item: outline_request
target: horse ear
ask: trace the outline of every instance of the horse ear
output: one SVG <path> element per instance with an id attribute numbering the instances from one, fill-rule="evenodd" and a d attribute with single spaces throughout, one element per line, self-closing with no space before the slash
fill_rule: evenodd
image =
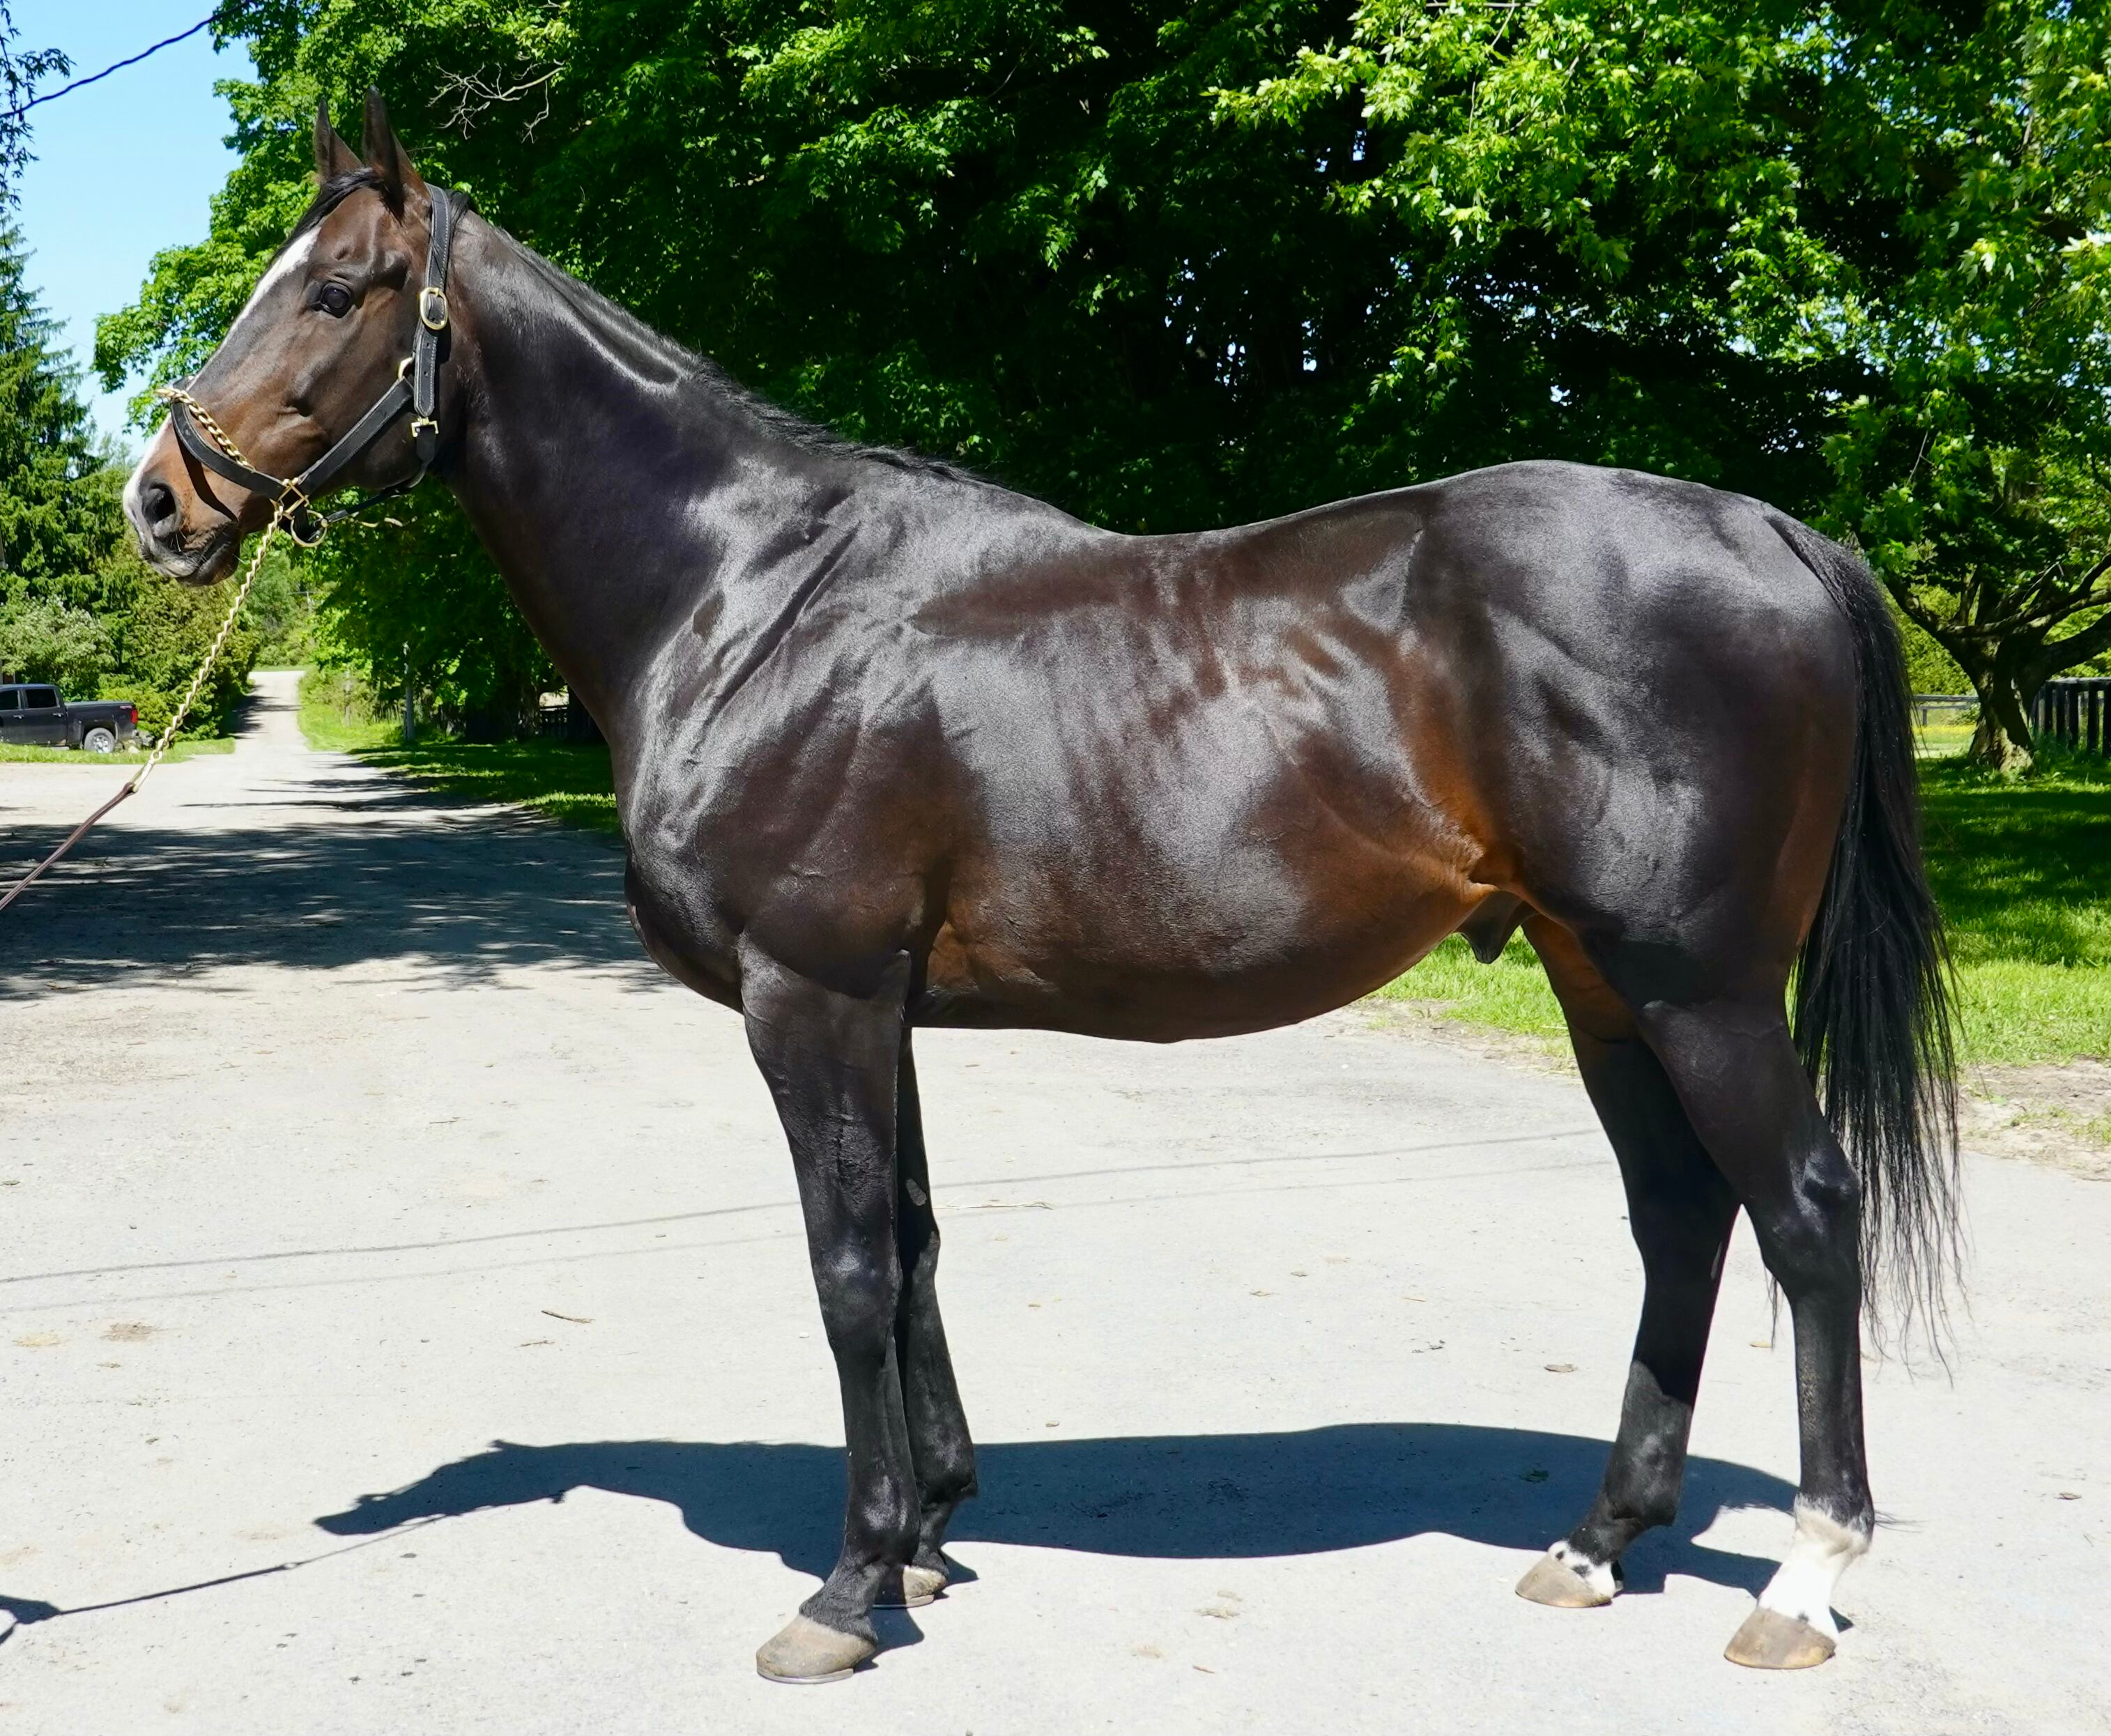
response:
<path id="1" fill-rule="evenodd" d="M 392 129 L 380 91 L 370 85 L 365 98 L 364 143 L 365 164 L 378 175 L 384 185 L 399 191 L 422 190 L 424 184 Z"/>
<path id="2" fill-rule="evenodd" d="M 314 147 L 316 172 L 319 182 L 326 183 L 338 175 L 356 170 L 361 166 L 360 158 L 334 129 L 329 114 L 327 97 L 318 100 L 314 132 Z"/>

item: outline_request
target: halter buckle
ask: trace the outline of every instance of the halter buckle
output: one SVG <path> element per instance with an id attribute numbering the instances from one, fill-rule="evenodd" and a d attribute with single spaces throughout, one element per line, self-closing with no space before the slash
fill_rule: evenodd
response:
<path id="1" fill-rule="evenodd" d="M 444 289 L 429 284 L 420 289 L 418 303 L 418 317 L 425 329 L 436 334 L 446 329 L 449 322 L 449 308 Z M 434 301 L 438 305 L 437 316 L 430 309 Z"/>
<path id="2" fill-rule="evenodd" d="M 311 504 L 296 484 L 289 484 L 274 506 L 274 518 L 297 546 L 311 549 L 320 544 L 328 531 L 328 522 L 314 512 Z"/>

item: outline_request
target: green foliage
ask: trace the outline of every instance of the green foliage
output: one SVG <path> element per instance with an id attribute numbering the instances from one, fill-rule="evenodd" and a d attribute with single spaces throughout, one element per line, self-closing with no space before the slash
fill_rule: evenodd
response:
<path id="1" fill-rule="evenodd" d="M 225 616 L 230 597 L 228 582 L 199 589 L 166 579 L 131 560 L 133 586 L 125 620 L 122 666 L 102 680 L 104 695 L 130 699 L 138 706 L 141 729 L 157 735 L 165 728 Z M 238 621 L 197 702 L 184 734 L 219 736 L 230 730 L 237 707 L 247 692 L 260 635 L 245 621 Z"/>
<path id="2" fill-rule="evenodd" d="M 75 372 L 52 343 L 54 328 L 27 284 L 20 235 L 0 229 L 0 672 L 52 682 L 70 698 L 126 698 L 138 705 L 143 726 L 157 731 L 166 722 L 226 608 L 225 589 L 196 593 L 152 572 L 132 553 L 120 505 L 124 475 L 95 444 Z M 188 733 L 211 733 L 225 729 L 246 684 L 256 634 L 238 629 Z M 0 154 L 6 149 L 6 128 L 0 125 Z"/>
<path id="3" fill-rule="evenodd" d="M 14 178 L 26 157 L 30 124 L 20 110 L 41 82 L 66 75 L 71 66 L 64 53 L 49 49 L 17 52 L 14 45 L 17 34 L 7 0 L 0 0 L 0 208 L 11 208 L 15 202 Z"/>
<path id="4" fill-rule="evenodd" d="M 311 669 L 303 671 L 298 690 L 298 722 L 309 746 L 324 751 L 345 751 L 384 746 L 399 738 L 400 725 L 383 713 L 370 689 L 348 668 L 329 670 Z"/>
<path id="5" fill-rule="evenodd" d="M 89 611 L 71 606 L 57 598 L 45 595 L 0 602 L 0 670 L 20 680 L 52 682 L 65 693 L 75 697 L 93 693 L 111 654 L 109 636 L 102 621 Z"/>
<path id="6" fill-rule="evenodd" d="M 297 566 L 284 539 L 275 542 L 266 557 L 244 606 L 243 623 L 256 634 L 255 661 L 257 666 L 274 668 L 299 667 L 312 662 L 317 654 L 316 584 L 313 574 L 303 565 Z"/>
<path id="7" fill-rule="evenodd" d="M 1912 0 L 1747 0 L 1711 11 L 1648 0 L 239 0 L 222 26 L 250 42 L 259 82 L 229 86 L 242 155 L 202 243 L 161 255 L 138 305 L 105 323 L 98 350 L 105 377 L 187 370 L 210 348 L 306 196 L 307 127 L 319 91 L 346 114 L 372 80 L 429 172 L 474 192 L 489 216 L 759 389 L 861 438 L 915 443 L 1124 529 L 1213 525 L 1510 457 L 1547 456 L 1646 467 L 1760 495 L 1861 543 L 1909 615 L 2015 728 L 2032 684 L 2111 646 L 2100 554 L 2111 546 L 2111 10 L 2015 0 L 1932 8 Z M 467 546 L 450 546 L 420 506 L 415 545 L 445 567 L 422 589 L 379 540 L 335 555 L 324 590 L 335 644 L 383 682 L 405 643 L 442 706 L 513 705 L 542 675 Z"/>
<path id="8" fill-rule="evenodd" d="M 85 406 L 78 394 L 78 375 L 53 344 L 56 327 L 25 281 L 25 252 L 18 230 L 0 228 L 0 598 L 16 603 L 98 566 L 116 544 L 118 527 L 109 509 L 115 502 L 95 479 L 107 461 L 95 447 Z"/>
<path id="9" fill-rule="evenodd" d="M 502 581 L 447 496 L 434 488 L 391 508 L 389 519 L 342 525 L 322 547 L 302 558 L 301 566 L 317 598 L 316 659 L 324 667 L 356 669 L 383 707 L 400 708 L 407 668 L 421 713 L 452 727 L 475 727 L 506 735 L 533 719 L 538 694 L 556 680 L 547 658 L 507 598 Z"/>
<path id="10" fill-rule="evenodd" d="M 1509 9 L 1371 0 L 1344 46 L 1301 54 L 1295 70 L 1224 102 L 1251 125 L 1295 123 L 1312 107 L 1354 98 L 1373 130 L 1378 169 L 1342 207 L 1384 213 L 1413 239 L 1418 316 L 1392 372 L 1422 428 L 1480 415 L 1553 451 L 1582 416 L 1602 421 L 1602 456 L 1751 489 L 1859 541 L 1903 608 L 1963 668 L 2021 746 L 2021 703 L 2044 678 L 2111 646 L 2111 584 L 2099 561 L 2111 546 L 2111 11 L 2007 0 L 1958 9 L 1896 3 L 1740 4 L 1727 13 L 1620 0 L 1550 0 Z M 1712 391 L 1741 405 L 1765 458 L 1710 470 L 1694 448 L 1727 455 Z M 1532 411 L 1534 382 L 1559 401 Z"/>
<path id="11" fill-rule="evenodd" d="M 1914 620 L 1904 618 L 1900 622 L 1909 689 L 1915 693 L 1959 695 L 1969 691 L 1968 679 L 1950 653 Z"/>

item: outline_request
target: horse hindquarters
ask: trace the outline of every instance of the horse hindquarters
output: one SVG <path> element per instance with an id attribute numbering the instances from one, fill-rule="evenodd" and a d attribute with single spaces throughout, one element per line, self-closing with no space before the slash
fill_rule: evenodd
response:
<path id="1" fill-rule="evenodd" d="M 1864 1202 L 1886 1206 L 1909 1280 L 1925 1293 L 1941 1270 L 1954 1221 L 1954 1184 L 1943 1136 L 1948 1046 L 1939 924 L 1921 870 L 1901 657 L 1873 579 L 1854 558 L 1799 526 L 1776 526 L 1844 616 L 1856 683 L 1852 744 L 1805 734 L 1806 752 L 1767 755 L 1731 734 L 1691 743 L 1687 776 L 1705 796 L 1650 842 L 1648 873 L 1578 848 L 1573 861 L 1613 867 L 1602 879 L 1578 874 L 1556 892 L 1563 923 L 1538 918 L 1533 931 L 1578 1035 L 1579 1055 L 1634 1195 L 1637 1170 L 1687 1153 L 1680 1192 L 1703 1207 L 1711 1188 L 1691 1160 L 1700 1151 L 1750 1216 L 1764 1258 L 1788 1299 L 1794 1324 L 1802 1462 L 1794 1546 L 1727 1654 L 1741 1664 L 1791 1668 L 1823 1661 L 1837 1639 L 1829 1600 L 1841 1572 L 1868 1547 L 1873 1521 L 1863 1442 L 1859 1358 Z M 1639 1379 L 1648 1368 L 1638 1342 L 1638 1373 L 1601 1503 L 1564 1548 L 1604 1552 L 1668 1511 L 1647 1497 L 1676 1482 L 1650 1468 L 1650 1416 L 1682 1424 L 1676 1391 Z M 1650 1254 L 1657 1228 L 1632 1216 L 1650 1275 L 1642 1339 L 1650 1338 L 1659 1290 L 1687 1289 L 1683 1320 L 1668 1320 L 1679 1369 L 1696 1379 L 1718 1267 L 1700 1284 L 1693 1268 L 1713 1230 L 1705 1208 L 1674 1247 Z M 1838 696 L 1754 662 L 1746 720 L 1833 704 Z M 1667 1091 L 1635 1054 L 1619 1063 L 1593 1047 L 1632 1035 L 1646 1045 Z M 1796 1036 L 1783 1013 L 1790 954 L 1802 944 Z M 1809 827 L 1813 812 L 1835 816 L 1826 836 Z M 1835 1120 L 1853 1138 L 1855 1163 L 1835 1133 Z M 1825 1077 L 1830 1120 L 1812 1082 Z"/>

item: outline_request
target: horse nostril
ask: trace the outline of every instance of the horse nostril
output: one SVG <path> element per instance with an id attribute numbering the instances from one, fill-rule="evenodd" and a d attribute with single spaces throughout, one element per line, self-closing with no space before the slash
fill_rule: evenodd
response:
<path id="1" fill-rule="evenodd" d="M 173 528 L 178 512 L 175 493 L 166 484 L 157 481 L 147 484 L 141 492 L 141 503 L 145 513 L 149 528 L 157 532 Z"/>

